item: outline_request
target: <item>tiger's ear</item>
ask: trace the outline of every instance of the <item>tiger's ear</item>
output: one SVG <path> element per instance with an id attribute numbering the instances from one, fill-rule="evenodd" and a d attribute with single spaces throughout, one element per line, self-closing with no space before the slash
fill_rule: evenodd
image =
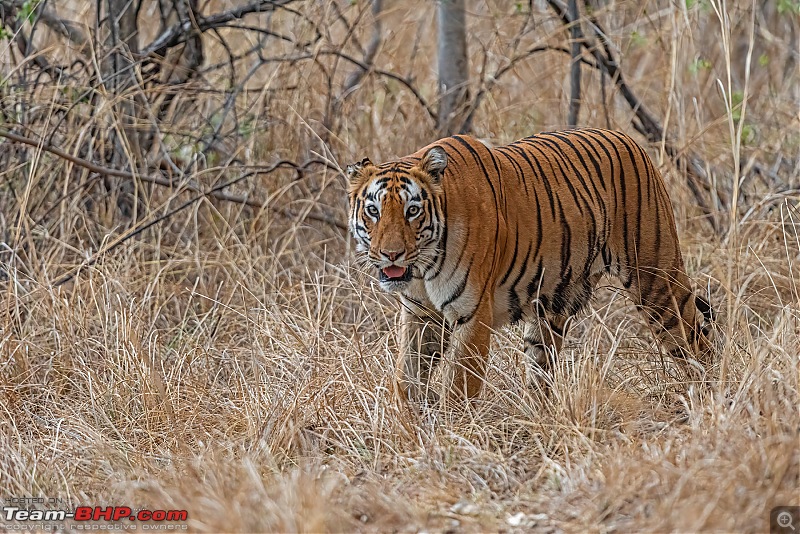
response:
<path id="1" fill-rule="evenodd" d="M 373 165 L 369 158 L 365 158 L 359 162 L 348 165 L 345 170 L 348 180 L 352 183 L 357 180 L 360 175 L 363 168 Z"/>
<path id="2" fill-rule="evenodd" d="M 423 156 L 420 163 L 420 168 L 434 179 L 437 184 L 441 179 L 448 162 L 447 154 L 442 147 L 434 146 L 429 149 Z"/>

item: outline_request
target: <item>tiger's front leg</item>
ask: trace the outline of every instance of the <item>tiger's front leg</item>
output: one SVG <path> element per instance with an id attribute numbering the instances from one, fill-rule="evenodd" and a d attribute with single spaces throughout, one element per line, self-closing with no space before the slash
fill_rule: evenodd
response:
<path id="1" fill-rule="evenodd" d="M 398 383 L 403 396 L 409 401 L 420 402 L 426 399 L 431 403 L 435 403 L 438 399 L 438 395 L 430 386 L 430 378 L 448 345 L 448 338 L 449 334 L 446 330 L 443 316 L 434 310 L 418 310 L 417 314 L 404 308 L 402 312 L 401 325 L 401 361 L 398 367 L 399 372 Z"/>
<path id="2" fill-rule="evenodd" d="M 454 322 L 451 346 L 455 368 L 450 391 L 455 400 L 472 399 L 478 396 L 484 381 L 489 351 L 493 315 L 491 299 L 484 297 L 472 317 L 459 319 Z"/>

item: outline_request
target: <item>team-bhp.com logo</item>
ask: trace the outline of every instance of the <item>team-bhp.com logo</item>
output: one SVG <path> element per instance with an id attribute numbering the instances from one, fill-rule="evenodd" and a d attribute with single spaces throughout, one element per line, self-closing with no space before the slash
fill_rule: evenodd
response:
<path id="1" fill-rule="evenodd" d="M 125 519 L 133 521 L 186 521 L 188 517 L 187 510 L 138 510 L 134 513 L 132 508 L 123 506 L 119 507 L 77 507 L 73 513 L 62 510 L 28 510 L 7 506 L 4 510 L 4 520 L 9 521 L 18 521 L 33 520 L 54 521 L 70 519 L 77 521 L 119 521 Z"/>
<path id="2" fill-rule="evenodd" d="M 186 530 L 187 510 L 161 510 L 135 509 L 125 506 L 94 507 L 80 506 L 73 510 L 57 509 L 44 510 L 23 508 L 19 506 L 3 506 L 2 511 L 2 518 L 6 524 L 0 524 L 0 530 L 12 531 L 61 530 L 138 530 L 137 526 L 143 530 Z M 99 524 L 96 522 L 105 522 L 116 523 L 116 525 Z M 185 524 L 174 524 L 181 521 Z"/>

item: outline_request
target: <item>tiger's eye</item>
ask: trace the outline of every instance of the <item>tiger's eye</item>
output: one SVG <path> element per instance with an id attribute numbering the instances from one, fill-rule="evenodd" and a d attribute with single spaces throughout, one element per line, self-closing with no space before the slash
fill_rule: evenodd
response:
<path id="1" fill-rule="evenodd" d="M 419 206 L 414 205 L 410 206 L 407 210 L 407 217 L 412 218 L 410 217 L 414 217 L 419 214 L 420 210 Z"/>
<path id="2" fill-rule="evenodd" d="M 368 215 L 372 217 L 377 219 L 380 216 L 378 208 L 374 205 L 370 205 L 366 207 L 366 211 Z"/>

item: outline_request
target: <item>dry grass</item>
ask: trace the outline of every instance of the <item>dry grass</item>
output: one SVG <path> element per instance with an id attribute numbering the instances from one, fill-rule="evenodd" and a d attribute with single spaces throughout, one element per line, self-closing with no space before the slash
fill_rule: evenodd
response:
<path id="1" fill-rule="evenodd" d="M 115 201 L 88 172 L 41 151 L 0 144 L 6 166 L 0 176 L 0 496 L 62 497 L 69 506 L 115 504 L 188 511 L 191 530 L 214 531 L 765 531 L 770 507 L 799 503 L 800 214 L 797 194 L 765 204 L 776 183 L 748 171 L 755 161 L 772 170 L 779 183 L 797 188 L 800 175 L 796 17 L 759 8 L 749 79 L 745 75 L 751 14 L 748 2 L 620 2 L 596 11 L 622 55 L 624 68 L 643 101 L 665 121 L 678 146 L 697 151 L 722 191 L 742 178 L 738 209 L 719 208 L 727 236 L 714 236 L 700 216 L 680 171 L 671 168 L 659 146 L 649 147 L 667 174 L 690 275 L 720 311 L 719 384 L 678 400 L 649 334 L 620 294 L 604 289 L 568 336 L 552 397 L 546 400 L 522 387 L 521 333 L 512 327 L 496 333 L 487 387 L 474 411 L 408 412 L 393 394 L 397 304 L 352 265 L 349 238 L 336 227 L 301 217 L 308 208 L 344 220 L 346 198 L 341 177 L 329 171 L 294 179 L 289 172 L 254 178 L 237 189 L 291 209 L 294 216 L 215 201 L 201 201 L 110 251 L 59 288 L 53 282 L 116 238 L 161 215 L 188 194 L 140 184 L 144 201 L 134 219 L 120 216 Z M 187 168 L 201 185 L 236 175 L 221 165 L 230 153 L 248 165 L 323 153 L 341 165 L 366 155 L 377 161 L 408 152 L 432 140 L 434 127 L 405 88 L 381 76 L 369 76 L 344 103 L 332 134 L 322 129 L 327 84 L 318 63 L 264 64 L 234 101 L 240 127 Z M 531 57 L 500 81 L 475 118 L 477 134 L 498 143 L 564 124 L 569 93 L 567 56 L 551 53 Z M 116 124 L 110 100 L 76 104 L 60 124 L 73 82 L 60 82 L 29 92 L 15 86 L 23 69 L 10 58 L 3 65 L 3 110 L 15 109 L 22 132 L 51 133 L 64 150 L 87 157 L 103 149 L 104 129 Z M 433 4 L 389 4 L 384 15 L 385 40 L 375 62 L 402 75 L 412 72 L 423 95 L 434 101 Z M 227 73 L 210 73 L 179 97 L 169 121 L 160 125 L 166 151 L 192 160 L 191 136 L 209 126 L 225 95 L 203 93 L 202 86 L 225 88 Z M 470 47 L 476 80 L 485 54 L 488 73 L 503 61 L 522 17 L 503 3 L 471 3 Z M 631 130 L 630 111 L 609 85 L 605 112 L 598 74 L 584 73 L 583 124 Z M 345 33 L 328 3 L 297 4 L 310 20 L 323 22 L 323 43 L 341 43 Z M 557 20 L 542 9 L 523 45 L 563 42 Z M 313 34 L 309 26 L 282 12 L 270 24 L 301 39 Z M 746 113 L 727 110 L 717 80 L 734 102 L 747 95 Z M 221 59 L 224 51 L 209 37 L 207 65 Z M 238 50 L 249 47 L 249 34 L 229 33 Z M 368 14 L 354 32 L 363 43 L 369 38 Z M 334 94 L 351 67 L 342 63 L 333 81 Z M 339 5 L 351 21 L 364 7 Z M 744 145 L 731 142 L 730 128 L 743 130 Z M 291 46 L 275 42 L 270 54 L 291 53 Z M 60 47 L 49 51 L 66 59 L 77 52 Z M 715 7 L 728 14 L 731 26 L 721 25 Z M 321 64 L 332 70 L 335 58 L 323 56 Z"/>

